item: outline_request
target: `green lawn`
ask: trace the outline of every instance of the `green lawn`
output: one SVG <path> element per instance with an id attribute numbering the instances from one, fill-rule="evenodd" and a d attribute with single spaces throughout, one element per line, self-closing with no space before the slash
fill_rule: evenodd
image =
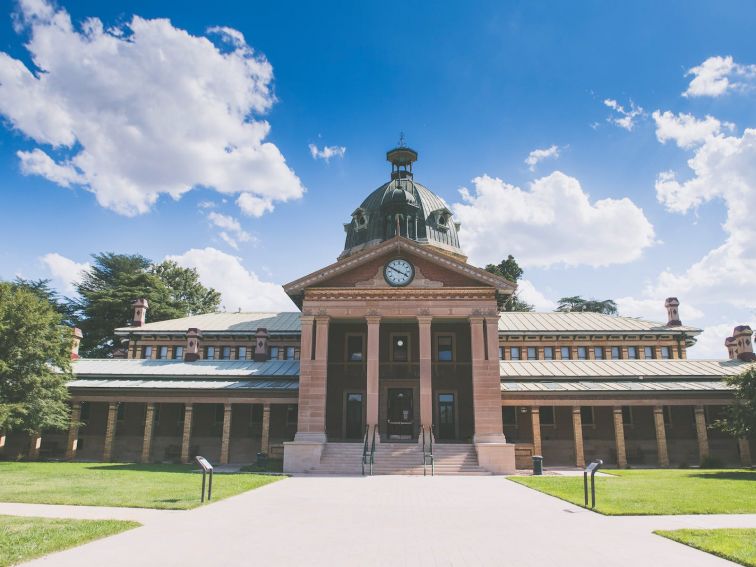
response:
<path id="1" fill-rule="evenodd" d="M 658 531 L 654 533 L 698 549 L 749 567 L 756 567 L 756 529 L 722 529 L 704 530 L 682 529 L 673 531 Z"/>
<path id="2" fill-rule="evenodd" d="M 756 513 L 756 471 L 746 470 L 713 470 L 688 469 L 684 470 L 607 470 L 614 476 L 596 477 L 596 511 L 610 515 L 708 514 Z M 584 502 L 583 477 L 545 476 L 508 477 L 513 481 L 582 506 Z"/>
<path id="3" fill-rule="evenodd" d="M 139 526 L 136 522 L 109 520 L 79 520 L 8 516 L 0 515 L 0 567 L 13 565 L 57 551 L 72 547 Z"/>
<path id="4" fill-rule="evenodd" d="M 105 463 L 42 463 L 0 462 L 0 502 L 11 502 L 132 507 L 170 509 L 188 509 L 200 505 L 201 474 L 194 472 L 194 465 L 148 465 Z M 281 479 L 283 477 L 257 474 L 214 474 L 212 501 L 235 495 Z"/>

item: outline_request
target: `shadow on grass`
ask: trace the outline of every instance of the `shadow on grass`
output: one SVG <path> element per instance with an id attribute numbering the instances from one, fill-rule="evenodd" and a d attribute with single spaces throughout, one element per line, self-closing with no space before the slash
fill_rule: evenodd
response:
<path id="1" fill-rule="evenodd" d="M 91 470 L 110 471 L 154 472 L 171 473 L 181 473 L 185 474 L 200 470 L 194 465 L 166 464 L 147 464 L 131 463 L 113 464 L 93 463 L 84 468 Z"/>
<path id="2" fill-rule="evenodd" d="M 690 475 L 691 478 L 698 478 L 712 480 L 737 480 L 756 481 L 756 471 L 717 471 L 715 472 L 702 472 Z"/>

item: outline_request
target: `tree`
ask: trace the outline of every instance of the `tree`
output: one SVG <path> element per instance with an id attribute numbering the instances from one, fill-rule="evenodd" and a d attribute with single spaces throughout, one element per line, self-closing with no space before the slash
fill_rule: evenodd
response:
<path id="1" fill-rule="evenodd" d="M 524 272 L 512 255 L 508 255 L 506 260 L 501 261 L 498 265 L 490 264 L 485 267 L 487 271 L 510 281 L 516 284 L 522 277 Z M 533 311 L 533 306 L 520 299 L 515 292 L 510 295 L 501 294 L 497 292 L 497 304 L 499 311 Z"/>
<path id="2" fill-rule="evenodd" d="M 148 317 L 151 322 L 216 311 L 220 303 L 220 294 L 213 289 L 205 288 L 199 281 L 199 275 L 195 269 L 184 268 L 171 261 L 155 264 L 143 256 L 108 253 L 94 254 L 91 267 L 83 273 L 82 279 L 76 287 L 79 297 L 71 301 L 78 325 L 82 330 L 84 337 L 81 344 L 81 355 L 92 357 L 108 357 L 119 344 L 113 329 L 129 325 L 133 314 L 131 303 L 138 298 L 146 298 L 149 303 Z"/>
<path id="3" fill-rule="evenodd" d="M 734 389 L 735 403 L 726 407 L 722 418 L 715 421 L 712 426 L 737 438 L 743 437 L 748 438 L 756 437 L 756 367 L 752 366 L 739 375 L 726 378 L 726 382 Z"/>
<path id="4" fill-rule="evenodd" d="M 70 305 L 69 300 L 60 296 L 60 294 L 50 286 L 50 279 L 43 279 L 31 280 L 18 277 L 13 282 L 14 287 L 27 289 L 36 295 L 41 299 L 48 302 L 56 312 L 62 316 L 65 325 L 73 326 L 73 315 Z"/>
<path id="5" fill-rule="evenodd" d="M 612 315 L 616 315 L 618 311 L 617 305 L 613 300 L 609 299 L 601 301 L 593 299 L 587 300 L 579 296 L 562 297 L 558 302 L 557 312 L 591 312 Z"/>
<path id="6" fill-rule="evenodd" d="M 72 328 L 63 325 L 61 316 L 48 301 L 24 286 L 0 281 L 0 431 L 17 430 L 36 435 L 47 429 L 65 429 L 68 425 L 69 416 L 67 382 L 72 378 L 70 356 L 72 341 Z"/>

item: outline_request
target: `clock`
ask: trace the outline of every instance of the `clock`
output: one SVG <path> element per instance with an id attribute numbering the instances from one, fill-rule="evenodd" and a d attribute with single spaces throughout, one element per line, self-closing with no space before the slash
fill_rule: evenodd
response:
<path id="1" fill-rule="evenodd" d="M 405 286 L 412 282 L 415 272 L 413 265 L 409 261 L 402 259 L 393 259 L 384 265 L 384 277 L 387 283 L 392 286 L 397 287 Z"/>

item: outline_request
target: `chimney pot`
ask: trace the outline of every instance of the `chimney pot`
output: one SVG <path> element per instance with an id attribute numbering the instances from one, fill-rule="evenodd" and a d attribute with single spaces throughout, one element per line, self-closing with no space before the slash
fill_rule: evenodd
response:
<path id="1" fill-rule="evenodd" d="M 141 298 L 136 300 L 132 303 L 133 313 L 132 326 L 136 327 L 140 327 L 144 325 L 146 321 L 146 313 L 149 306 L 147 298 Z"/>
<path id="2" fill-rule="evenodd" d="M 681 326 L 682 324 L 679 317 L 679 312 L 678 308 L 680 303 L 676 297 L 670 297 L 665 299 L 665 308 L 667 309 L 668 319 L 667 326 L 671 327 L 674 326 Z"/>
<path id="3" fill-rule="evenodd" d="M 739 325 L 734 328 L 733 337 L 735 339 L 737 352 L 736 355 L 739 360 L 746 361 L 756 361 L 756 355 L 753 351 L 752 337 L 753 332 L 749 325 Z"/>
<path id="4" fill-rule="evenodd" d="M 728 351 L 728 356 L 730 360 L 737 358 L 738 351 L 737 350 L 737 340 L 732 336 L 726 338 L 724 344 Z"/>
<path id="5" fill-rule="evenodd" d="M 258 328 L 255 335 L 256 339 L 254 358 L 255 361 L 260 362 L 268 360 L 268 350 L 267 346 L 269 334 L 267 328 Z"/>
<path id="6" fill-rule="evenodd" d="M 73 327 L 72 332 L 71 355 L 71 360 L 77 360 L 80 358 L 79 351 L 80 343 L 83 336 L 82 330 L 77 327 Z"/>
<path id="7" fill-rule="evenodd" d="M 200 358 L 200 343 L 202 336 L 201 330 L 197 328 L 190 328 L 187 330 L 186 337 L 187 341 L 184 353 L 184 360 L 188 362 L 194 362 Z"/>

